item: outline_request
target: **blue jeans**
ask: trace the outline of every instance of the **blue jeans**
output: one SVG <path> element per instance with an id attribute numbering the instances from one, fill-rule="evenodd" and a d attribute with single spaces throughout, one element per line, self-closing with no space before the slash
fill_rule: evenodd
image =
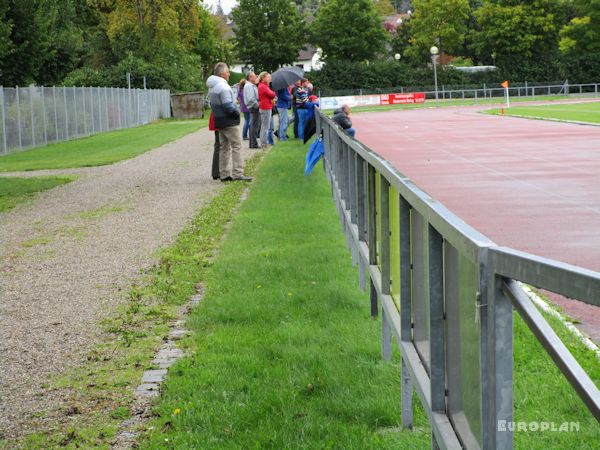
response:
<path id="1" fill-rule="evenodd" d="M 353 137 L 355 137 L 356 130 L 353 127 L 343 130 L 348 134 Z"/>
<path id="2" fill-rule="evenodd" d="M 261 121 L 260 132 L 261 147 L 264 148 L 269 144 L 270 127 L 270 123 L 272 123 L 272 112 L 269 108 L 268 110 L 260 110 L 260 117 Z"/>
<path id="3" fill-rule="evenodd" d="M 278 132 L 279 140 L 284 141 L 288 139 L 287 135 L 287 131 L 289 123 L 289 119 L 288 112 L 287 108 L 277 108 L 279 117 L 279 130 Z"/>
<path id="4" fill-rule="evenodd" d="M 275 116 L 271 115 L 268 132 L 268 142 L 270 145 L 274 145 L 274 117 Z"/>
<path id="5" fill-rule="evenodd" d="M 248 133 L 250 126 L 250 112 L 243 112 L 244 118 L 244 122 L 242 134 L 244 140 L 248 138 Z"/>
<path id="6" fill-rule="evenodd" d="M 299 108 L 297 109 L 298 119 L 298 138 L 302 140 L 304 139 L 304 133 L 305 121 L 307 114 L 307 110 L 303 108 Z"/>

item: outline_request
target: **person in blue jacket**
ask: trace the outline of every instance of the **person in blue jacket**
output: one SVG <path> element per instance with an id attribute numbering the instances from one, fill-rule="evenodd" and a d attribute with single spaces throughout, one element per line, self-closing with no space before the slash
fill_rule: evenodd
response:
<path id="1" fill-rule="evenodd" d="M 279 124 L 278 137 L 280 141 L 288 141 L 287 131 L 289 124 L 289 120 L 288 111 L 291 106 L 291 101 L 292 97 L 290 93 L 290 87 L 286 88 L 283 88 L 276 91 L 277 96 L 277 100 L 276 105 L 279 118 Z"/>

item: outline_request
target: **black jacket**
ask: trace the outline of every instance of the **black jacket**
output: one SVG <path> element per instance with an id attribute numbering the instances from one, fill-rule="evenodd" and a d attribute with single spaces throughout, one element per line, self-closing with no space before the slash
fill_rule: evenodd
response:
<path id="1" fill-rule="evenodd" d="M 333 122 L 339 125 L 344 130 L 352 127 L 352 123 L 348 115 L 345 114 L 343 110 L 340 108 L 334 111 L 334 114 L 332 118 Z"/>

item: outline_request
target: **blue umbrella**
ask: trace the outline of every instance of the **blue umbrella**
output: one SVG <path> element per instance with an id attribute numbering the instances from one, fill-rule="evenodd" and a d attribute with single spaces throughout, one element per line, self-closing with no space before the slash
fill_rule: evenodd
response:
<path id="1" fill-rule="evenodd" d="M 304 175 L 306 176 L 310 174 L 314 167 L 324 154 L 324 146 L 321 137 L 312 143 L 309 147 L 306 157 L 305 171 Z"/>

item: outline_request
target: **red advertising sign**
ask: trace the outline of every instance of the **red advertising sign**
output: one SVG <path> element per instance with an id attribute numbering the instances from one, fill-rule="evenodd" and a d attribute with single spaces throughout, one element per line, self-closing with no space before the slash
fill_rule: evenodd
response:
<path id="1" fill-rule="evenodd" d="M 397 104 L 420 103 L 425 103 L 425 93 L 404 93 L 402 94 L 386 94 L 380 96 L 380 104 L 383 105 Z"/>

